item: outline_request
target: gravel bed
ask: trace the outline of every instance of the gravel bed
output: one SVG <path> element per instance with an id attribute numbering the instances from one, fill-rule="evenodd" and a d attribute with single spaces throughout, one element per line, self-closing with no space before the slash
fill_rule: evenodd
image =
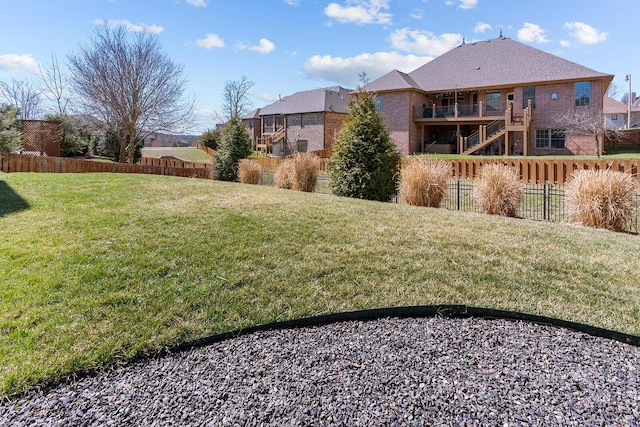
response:
<path id="1" fill-rule="evenodd" d="M 560 328 L 517 321 L 437 318 L 386 319 L 364 322 L 344 322 L 320 327 L 262 332 L 171 355 L 104 370 L 95 375 L 47 389 L 35 390 L 17 398 L 7 399 L 0 404 L 0 425 L 31 425 L 241 426 L 266 425 L 289 426 L 418 426 L 435 425 L 458 426 L 640 426 L 640 348 Z"/>

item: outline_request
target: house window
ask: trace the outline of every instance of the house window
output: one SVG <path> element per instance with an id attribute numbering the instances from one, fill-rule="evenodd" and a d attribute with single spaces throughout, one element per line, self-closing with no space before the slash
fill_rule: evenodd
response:
<path id="1" fill-rule="evenodd" d="M 532 105 L 535 109 L 535 86 L 525 86 L 527 87 L 523 87 L 523 109 L 528 107 L 528 101 L 531 100 Z"/>
<path id="2" fill-rule="evenodd" d="M 501 93 L 499 92 L 486 93 L 486 112 L 502 112 Z"/>
<path id="3" fill-rule="evenodd" d="M 566 131 L 559 129 L 537 129 L 536 132 L 536 136 L 535 147 L 541 149 L 562 149 L 566 148 Z"/>
<path id="4" fill-rule="evenodd" d="M 576 82 L 575 85 L 575 106 L 590 106 L 591 92 L 590 82 Z"/>
<path id="5" fill-rule="evenodd" d="M 382 111 L 384 108 L 384 100 L 383 96 L 377 96 L 375 97 L 376 105 L 376 110 L 378 111 Z"/>
<path id="6" fill-rule="evenodd" d="M 612 116 L 611 114 L 611 120 L 617 121 L 618 120 L 618 116 L 617 114 L 613 114 Z"/>
<path id="7" fill-rule="evenodd" d="M 304 114 L 300 114 L 300 127 L 303 128 L 305 127 L 305 116 Z"/>

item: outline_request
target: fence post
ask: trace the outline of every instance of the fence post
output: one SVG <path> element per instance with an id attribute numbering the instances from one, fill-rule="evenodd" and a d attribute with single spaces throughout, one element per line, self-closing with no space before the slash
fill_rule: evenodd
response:
<path id="1" fill-rule="evenodd" d="M 550 206 L 549 191 L 549 183 L 545 182 L 543 186 L 543 219 L 547 221 L 550 217 L 550 212 L 548 212 Z"/>
<path id="2" fill-rule="evenodd" d="M 458 211 L 461 210 L 461 190 L 460 179 L 457 179 L 457 209 Z"/>

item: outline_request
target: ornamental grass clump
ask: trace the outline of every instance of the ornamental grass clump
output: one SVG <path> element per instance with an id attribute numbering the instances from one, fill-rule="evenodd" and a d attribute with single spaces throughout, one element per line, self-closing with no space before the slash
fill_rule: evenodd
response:
<path id="1" fill-rule="evenodd" d="M 312 153 L 297 153 L 289 160 L 292 164 L 291 168 L 292 172 L 292 186 L 293 190 L 308 192 L 313 192 L 315 189 L 317 184 L 320 167 L 320 161 L 319 157 Z"/>
<path id="2" fill-rule="evenodd" d="M 405 203 L 416 206 L 439 207 L 446 193 L 448 185 L 451 168 L 450 163 L 445 160 L 439 159 L 419 159 L 407 163 L 401 170 L 400 175 L 400 196 Z"/>
<path id="3" fill-rule="evenodd" d="M 320 167 L 320 161 L 319 157 L 311 153 L 296 153 L 291 157 L 284 160 L 278 165 L 274 178 L 275 183 L 278 188 L 285 189 L 292 189 L 298 191 L 313 192 L 317 184 Z"/>
<path id="4" fill-rule="evenodd" d="M 479 174 L 474 181 L 473 194 L 474 199 L 479 203 L 481 212 L 488 214 L 513 217 L 517 216 L 523 192 L 523 187 L 516 170 L 505 165 L 504 164 L 485 164 L 480 170 Z"/>
<path id="5" fill-rule="evenodd" d="M 277 167 L 275 173 L 274 178 L 274 182 L 276 187 L 282 189 L 293 189 L 293 165 L 289 158 L 287 158 L 280 162 Z"/>
<path id="6" fill-rule="evenodd" d="M 239 169 L 238 173 L 240 182 L 246 184 L 251 184 L 255 185 L 260 183 L 262 177 L 263 171 L 262 166 L 258 163 L 254 161 L 245 159 L 239 161 Z"/>
<path id="7" fill-rule="evenodd" d="M 629 230 L 636 213 L 636 195 L 639 191 L 638 184 L 630 174 L 608 170 L 581 170 L 573 172 L 565 187 L 567 208 L 569 220 L 585 226 L 620 231 Z"/>

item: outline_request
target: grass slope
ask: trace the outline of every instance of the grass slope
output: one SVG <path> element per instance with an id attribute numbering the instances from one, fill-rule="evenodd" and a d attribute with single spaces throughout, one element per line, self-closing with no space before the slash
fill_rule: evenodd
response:
<path id="1" fill-rule="evenodd" d="M 194 147 L 176 147 L 174 148 L 169 147 L 165 148 L 142 148 L 142 157 L 159 158 L 163 156 L 172 156 L 186 161 L 203 162 L 211 161 L 211 156 L 204 152 Z"/>
<path id="2" fill-rule="evenodd" d="M 640 238 L 636 235 L 620 234 L 578 227 L 357 200 L 231 183 L 146 175 L 92 174 L 14 174 L 0 174 L 0 201 L 10 200 L 0 212 L 0 394 L 6 394 L 80 370 L 131 357 L 137 353 L 215 333 L 258 324 L 330 312 L 390 306 L 455 303 L 520 311 L 577 321 L 638 335 L 640 331 Z"/>

